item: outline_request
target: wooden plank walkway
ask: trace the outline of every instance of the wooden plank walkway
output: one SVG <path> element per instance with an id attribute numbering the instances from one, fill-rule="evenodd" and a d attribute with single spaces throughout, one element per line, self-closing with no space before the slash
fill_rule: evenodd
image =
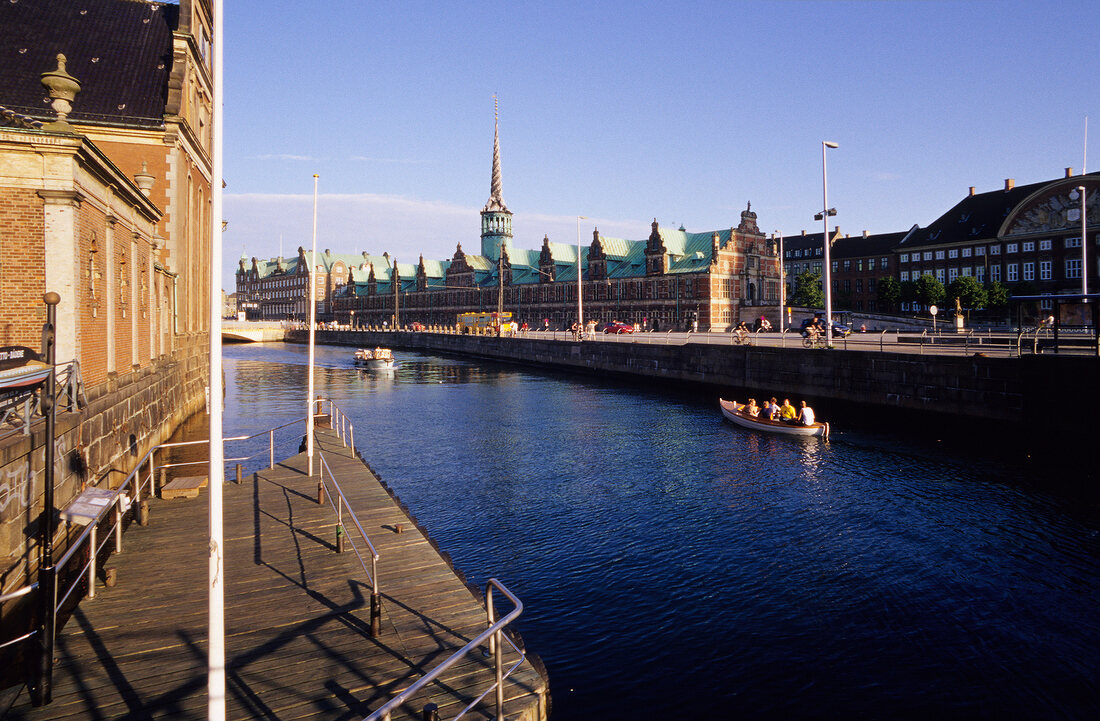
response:
<path id="1" fill-rule="evenodd" d="M 383 606 L 381 636 L 370 638 L 370 585 L 353 551 L 335 554 L 336 520 L 330 507 L 317 505 L 317 482 L 306 477 L 306 457 L 302 453 L 237 484 L 225 484 L 224 509 L 227 717 L 233 719 L 356 719 L 368 715 L 486 628 L 483 600 L 475 597 L 366 466 L 327 429 L 317 429 L 318 444 L 380 555 L 379 578 Z M 124 536 L 123 553 L 113 556 L 108 565 L 118 568 L 118 585 L 82 602 L 58 637 L 52 704 L 32 709 L 24 691 L 6 718 L 29 719 L 206 719 L 207 491 L 197 500 L 152 500 L 148 527 L 132 524 Z M 418 719 L 426 702 L 438 704 L 442 718 L 451 718 L 492 683 L 491 659 L 475 652 L 393 716 Z M 547 713 L 547 681 L 527 660 L 506 684 L 506 718 L 543 721 Z M 493 715 L 493 693 L 465 718 L 486 719 Z M 498 616 L 511 610 L 506 598 L 498 599 Z"/>

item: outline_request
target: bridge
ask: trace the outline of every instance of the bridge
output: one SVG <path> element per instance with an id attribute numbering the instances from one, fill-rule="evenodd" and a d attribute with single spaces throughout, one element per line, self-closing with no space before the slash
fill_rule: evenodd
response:
<path id="1" fill-rule="evenodd" d="M 264 342 L 273 342 L 285 340 L 286 330 L 281 322 L 275 321 L 225 321 L 222 325 L 222 342 L 237 343 Z"/>

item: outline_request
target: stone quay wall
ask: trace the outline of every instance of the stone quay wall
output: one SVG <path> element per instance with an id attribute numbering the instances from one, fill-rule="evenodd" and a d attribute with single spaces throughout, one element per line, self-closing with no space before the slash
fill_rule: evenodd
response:
<path id="1" fill-rule="evenodd" d="M 55 445 L 55 508 L 64 509 L 87 485 L 118 486 L 150 448 L 165 441 L 190 415 L 204 408 L 209 367 L 207 338 L 198 334 L 181 343 L 174 352 L 128 373 L 110 374 L 105 382 L 85 388 L 86 404 L 74 413 L 58 410 Z M 44 504 L 45 422 L 38 419 L 29 435 L 13 432 L 0 439 L 0 588 L 7 593 L 34 580 L 39 560 L 39 522 Z M 83 527 L 59 522 L 54 543 L 56 560 L 83 531 Z M 10 614 L 18 612 L 17 604 L 5 604 L 11 608 L 0 609 L 0 627 L 10 628 Z"/>
<path id="2" fill-rule="evenodd" d="M 405 332 L 319 331 L 317 343 L 365 347 L 380 345 L 393 348 L 460 355 L 559 369 L 703 385 L 722 391 L 778 395 L 820 403 L 850 404 L 881 411 L 900 410 L 958 420 L 981 421 L 1022 428 L 1036 422 L 1053 431 L 1046 408 L 1057 399 L 1073 399 L 1073 406 L 1083 407 L 1100 400 L 1100 391 L 1092 380 L 1100 369 L 1100 358 L 1038 355 L 1011 358 L 979 356 L 940 356 L 870 351 L 808 351 L 802 348 L 709 345 L 700 343 L 668 346 L 644 343 L 587 341 L 582 342 Z M 308 331 L 291 331 L 288 342 L 308 343 Z M 1080 424 L 1067 418 L 1064 431 L 1071 432 Z"/>

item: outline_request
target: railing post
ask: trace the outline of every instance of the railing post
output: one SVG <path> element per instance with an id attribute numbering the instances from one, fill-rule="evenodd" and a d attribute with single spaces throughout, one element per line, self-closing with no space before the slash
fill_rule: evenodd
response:
<path id="1" fill-rule="evenodd" d="M 269 467 L 274 468 L 274 429 L 269 430 Z"/>
<path id="2" fill-rule="evenodd" d="M 150 495 L 155 497 L 156 493 L 155 480 L 155 447 L 150 453 L 149 464 L 150 462 L 149 471 L 149 475 Z"/>
<path id="3" fill-rule="evenodd" d="M 349 446 L 354 452 L 354 428 L 353 424 L 349 423 L 349 427 L 350 441 Z"/>
<path id="4" fill-rule="evenodd" d="M 88 575 L 88 591 L 87 596 L 90 600 L 95 598 L 95 577 L 97 550 L 98 545 L 97 540 L 97 525 L 95 521 L 92 521 L 92 526 L 90 536 L 90 557 Z"/>
<path id="5" fill-rule="evenodd" d="M 370 638 L 379 638 L 381 629 L 380 625 L 381 615 L 381 600 L 380 595 L 375 589 L 371 596 L 370 619 Z"/>
<path id="6" fill-rule="evenodd" d="M 122 518 L 123 514 L 121 505 L 123 496 L 120 492 L 117 498 L 114 511 L 115 521 L 115 553 L 121 553 L 122 549 Z"/>
<path id="7" fill-rule="evenodd" d="M 438 711 L 438 706 L 434 703 L 427 703 L 422 710 L 422 721 L 440 721 L 440 717 Z"/>
<path id="8" fill-rule="evenodd" d="M 242 464 L 238 463 L 236 465 L 236 484 L 241 486 L 242 480 L 242 475 L 243 469 Z"/>

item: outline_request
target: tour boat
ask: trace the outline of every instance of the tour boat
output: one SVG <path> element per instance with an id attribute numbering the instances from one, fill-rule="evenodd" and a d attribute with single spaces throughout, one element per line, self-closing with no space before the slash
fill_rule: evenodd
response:
<path id="1" fill-rule="evenodd" d="M 354 363 L 358 366 L 363 366 L 371 370 L 387 370 L 395 368 L 394 358 L 390 349 L 378 347 L 373 350 L 363 349 L 358 349 L 354 355 Z"/>
<path id="2" fill-rule="evenodd" d="M 802 436 L 816 436 L 828 439 L 829 431 L 829 424 L 821 421 L 808 426 L 792 424 L 754 417 L 739 411 L 745 406 L 732 401 L 720 399 L 721 410 L 725 418 L 742 427 L 765 432 Z"/>
<path id="3" fill-rule="evenodd" d="M 29 391 L 35 388 L 48 377 L 51 371 L 51 366 L 36 360 L 32 360 L 21 366 L 0 370 L 0 393 Z"/>

